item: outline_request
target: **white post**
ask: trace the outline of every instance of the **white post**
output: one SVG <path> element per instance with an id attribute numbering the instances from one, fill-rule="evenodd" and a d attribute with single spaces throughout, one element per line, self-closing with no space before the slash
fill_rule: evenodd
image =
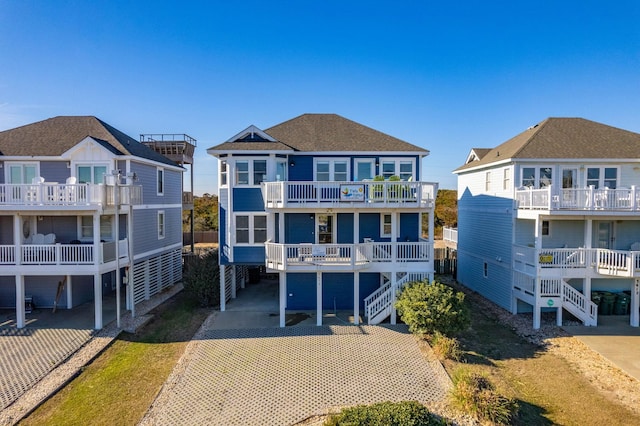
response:
<path id="1" fill-rule="evenodd" d="M 133 205 L 129 203 L 129 208 L 127 222 L 127 230 L 129 262 L 128 261 L 129 267 L 127 279 L 127 287 L 129 291 L 129 308 L 131 312 L 131 317 L 135 319 L 135 307 L 133 271 L 134 264 L 133 241 Z"/>
<path id="2" fill-rule="evenodd" d="M 67 309 L 72 309 L 73 302 L 72 297 L 72 276 L 67 274 L 66 279 L 66 303 Z"/>
<path id="3" fill-rule="evenodd" d="M 394 270 L 391 274 L 391 289 L 392 293 L 391 298 L 391 316 L 390 323 L 394 326 L 397 322 L 397 312 L 395 307 L 397 288 L 397 274 Z"/>
<path id="4" fill-rule="evenodd" d="M 535 294 L 533 310 L 533 329 L 540 329 L 541 314 L 540 295 L 540 290 L 541 282 L 540 278 L 535 278 Z"/>
<path id="5" fill-rule="evenodd" d="M 435 267 L 434 256 L 434 244 L 435 240 L 434 235 L 434 208 L 430 208 L 428 215 L 428 229 L 430 246 L 429 247 L 429 275 L 428 273 L 429 282 L 432 282 L 434 279 L 434 271 Z M 419 222 L 421 223 L 421 218 L 419 218 Z"/>
<path id="6" fill-rule="evenodd" d="M 103 321 L 102 298 L 102 289 L 101 274 L 97 273 L 94 276 L 94 294 L 95 316 L 95 324 L 94 328 L 97 330 L 103 329 Z"/>
<path id="7" fill-rule="evenodd" d="M 16 322 L 17 328 L 24 328 L 26 320 L 25 315 L 25 288 L 24 277 L 21 273 L 15 276 L 16 294 Z"/>
<path id="8" fill-rule="evenodd" d="M 286 272 L 280 272 L 279 275 L 279 327 L 285 327 L 286 323 L 286 312 L 287 290 L 287 276 Z"/>
<path id="9" fill-rule="evenodd" d="M 322 326 L 322 272 L 316 272 L 316 281 L 317 286 L 316 299 L 316 304 L 317 326 Z"/>
<path id="10" fill-rule="evenodd" d="M 234 265 L 233 264 L 231 271 L 231 298 L 234 299 L 237 297 L 237 288 L 236 284 L 237 276 L 236 266 Z"/>
<path id="11" fill-rule="evenodd" d="M 359 325 L 359 314 L 360 316 L 359 307 L 359 303 L 360 293 L 359 289 L 360 281 L 360 273 L 355 271 L 354 276 L 354 323 L 355 325 Z"/>
<path id="12" fill-rule="evenodd" d="M 630 325 L 634 327 L 640 327 L 640 279 L 635 279 L 631 295 L 631 302 L 630 306 L 631 310 L 630 319 Z"/>
<path id="13" fill-rule="evenodd" d="M 114 191 L 115 217 L 115 228 L 114 226 L 115 239 L 116 277 L 116 324 L 117 328 L 121 328 L 121 311 L 120 288 L 121 283 L 120 270 L 119 245 L 120 240 L 119 229 L 119 220 L 120 216 L 119 211 L 120 204 L 119 183 L 121 176 L 119 170 L 114 170 L 112 173 L 115 180 L 113 189 Z"/>
<path id="14" fill-rule="evenodd" d="M 220 310 L 221 312 L 225 311 L 226 307 L 226 294 L 225 283 L 226 267 L 225 265 L 221 265 L 219 266 L 220 274 Z"/>

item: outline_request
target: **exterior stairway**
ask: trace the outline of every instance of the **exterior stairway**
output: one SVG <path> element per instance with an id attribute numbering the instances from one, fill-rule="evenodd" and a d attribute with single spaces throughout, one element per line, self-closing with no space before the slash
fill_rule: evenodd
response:
<path id="1" fill-rule="evenodd" d="M 387 274 L 383 274 L 384 280 L 384 284 L 368 296 L 364 301 L 365 305 L 364 311 L 369 325 L 379 324 L 391 315 L 391 314 L 396 297 L 395 292 L 403 288 L 407 283 L 415 281 L 420 281 L 428 277 L 428 273 L 403 273 L 404 275 L 396 281 L 395 290 L 390 278 Z"/>
<path id="2" fill-rule="evenodd" d="M 584 295 L 576 290 L 564 280 L 562 280 L 562 307 L 583 322 L 585 326 L 597 326 L 598 306 Z"/>

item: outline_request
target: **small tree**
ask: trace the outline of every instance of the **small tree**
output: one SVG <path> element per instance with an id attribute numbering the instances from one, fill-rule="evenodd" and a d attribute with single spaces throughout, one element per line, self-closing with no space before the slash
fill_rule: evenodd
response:
<path id="1" fill-rule="evenodd" d="M 410 283 L 406 286 L 398 298 L 395 306 L 403 320 L 409 327 L 410 331 L 415 334 L 432 334 L 438 332 L 444 335 L 451 335 L 470 327 L 470 311 L 464 300 L 465 295 L 446 285 L 436 282 L 430 283 L 426 280 Z"/>
<path id="2" fill-rule="evenodd" d="M 218 254 L 217 250 L 211 250 L 202 255 L 194 255 L 185 259 L 186 270 L 183 276 L 183 282 L 184 288 L 202 307 L 218 306 L 220 301 L 220 286 L 219 281 L 220 273 L 218 261 Z"/>

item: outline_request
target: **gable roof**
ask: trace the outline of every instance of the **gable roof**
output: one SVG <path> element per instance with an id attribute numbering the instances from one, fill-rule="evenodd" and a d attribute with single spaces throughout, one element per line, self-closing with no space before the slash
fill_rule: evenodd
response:
<path id="1" fill-rule="evenodd" d="M 469 163 L 473 161 L 478 161 L 482 159 L 485 155 L 491 151 L 491 148 L 472 148 L 469 154 L 465 163 L 465 164 Z"/>
<path id="2" fill-rule="evenodd" d="M 241 150 L 272 151 L 277 150 L 307 152 L 367 152 L 378 151 L 419 153 L 423 155 L 428 155 L 429 151 L 335 114 L 304 114 L 284 122 L 263 131 L 278 142 L 249 142 L 229 141 L 208 149 L 209 153 Z"/>
<path id="3" fill-rule="evenodd" d="M 540 123 L 527 129 L 523 132 L 492 149 L 478 160 L 472 161 L 456 169 L 454 173 L 481 166 L 512 159 L 636 159 L 640 158 L 640 134 L 599 123 L 581 118 L 548 118 Z"/>
<path id="4" fill-rule="evenodd" d="M 175 166 L 176 164 L 164 156 L 156 152 L 108 124 L 93 116 L 58 116 L 38 122 L 0 132 L 0 155 L 9 156 L 59 156 L 66 152 L 88 136 L 92 138 L 116 155 L 129 155 Z"/>

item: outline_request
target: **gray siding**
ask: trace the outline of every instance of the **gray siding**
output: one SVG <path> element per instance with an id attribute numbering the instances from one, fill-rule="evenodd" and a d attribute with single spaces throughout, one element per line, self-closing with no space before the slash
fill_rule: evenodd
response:
<path id="1" fill-rule="evenodd" d="M 52 182 L 65 183 L 67 178 L 71 175 L 71 169 L 67 167 L 67 161 L 40 161 L 40 175 L 48 182 Z"/>
<path id="2" fill-rule="evenodd" d="M 134 254 L 138 254 L 173 245 L 182 241 L 182 234 L 181 223 L 182 212 L 181 208 L 163 209 L 165 214 L 165 238 L 161 239 L 158 238 L 158 211 L 162 209 L 154 209 L 134 210 L 133 215 L 133 250 Z"/>
<path id="3" fill-rule="evenodd" d="M 143 200 L 144 204 L 181 204 L 182 200 L 182 172 L 173 171 L 166 168 L 164 170 L 164 191 L 163 195 L 158 195 L 157 191 L 158 187 L 157 182 L 157 167 L 153 165 L 141 164 L 142 163 L 131 162 L 131 171 L 135 172 L 138 178 L 136 184 L 143 186 Z"/>

